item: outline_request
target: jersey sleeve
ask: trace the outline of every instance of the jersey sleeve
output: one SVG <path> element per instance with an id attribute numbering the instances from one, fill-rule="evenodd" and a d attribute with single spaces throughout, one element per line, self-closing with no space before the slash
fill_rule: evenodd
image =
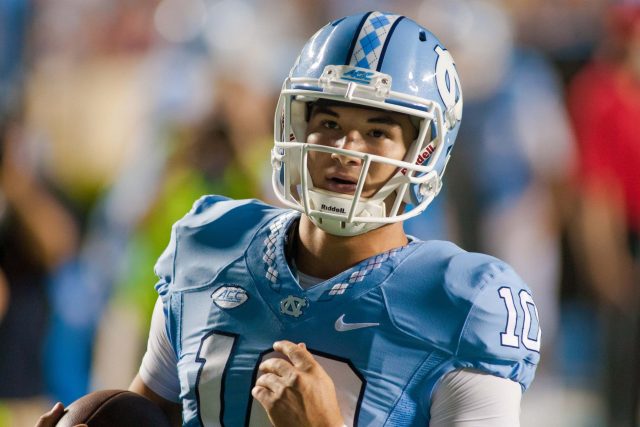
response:
<path id="1" fill-rule="evenodd" d="M 143 357 L 141 365 L 139 370 L 139 374 L 144 383 L 156 393 L 165 399 L 175 402 L 180 402 L 180 384 L 177 369 L 177 357 L 170 344 L 165 327 L 165 318 L 162 307 L 162 301 L 158 297 L 153 313 L 148 340 L 147 349 Z"/>
<path id="2" fill-rule="evenodd" d="M 481 372 L 470 370 L 456 370 L 445 376 L 434 394 L 430 408 L 430 427 L 519 427 L 520 404 L 522 391 L 518 383 Z"/>
<path id="3" fill-rule="evenodd" d="M 461 366 L 481 370 L 490 374 L 509 379 L 520 383 L 523 389 L 527 389 L 532 382 L 537 364 L 539 360 L 541 333 L 537 310 L 530 289 L 507 264 L 497 260 L 482 266 L 483 273 L 477 276 L 479 283 L 461 333 L 456 355 Z"/>

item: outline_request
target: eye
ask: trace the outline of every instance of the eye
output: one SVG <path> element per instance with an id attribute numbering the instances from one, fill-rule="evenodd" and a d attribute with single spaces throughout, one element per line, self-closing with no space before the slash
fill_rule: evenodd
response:
<path id="1" fill-rule="evenodd" d="M 333 120 L 324 120 L 321 122 L 321 126 L 325 128 L 335 130 L 339 129 L 339 126 L 337 122 Z"/>
<path id="2" fill-rule="evenodd" d="M 389 138 L 389 135 L 384 130 L 378 129 L 373 129 L 368 132 L 368 135 L 372 137 L 377 139 L 384 138 Z"/>

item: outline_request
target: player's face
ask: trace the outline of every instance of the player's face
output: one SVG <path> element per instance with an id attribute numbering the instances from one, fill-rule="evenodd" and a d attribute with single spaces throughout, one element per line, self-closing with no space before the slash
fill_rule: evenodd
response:
<path id="1" fill-rule="evenodd" d="M 407 115 L 375 109 L 347 106 L 321 104 L 312 108 L 307 130 L 306 143 L 330 146 L 386 157 L 397 160 L 403 160 L 409 146 L 417 136 L 417 131 Z M 362 158 L 309 151 L 308 168 L 315 187 L 338 193 L 354 194 L 363 162 Z M 368 171 L 362 194 L 365 197 L 372 197 L 396 172 L 398 167 L 372 162 Z"/>

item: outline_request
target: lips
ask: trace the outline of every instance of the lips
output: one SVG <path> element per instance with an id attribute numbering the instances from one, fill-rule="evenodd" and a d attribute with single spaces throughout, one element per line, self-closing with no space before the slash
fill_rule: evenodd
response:
<path id="1" fill-rule="evenodd" d="M 327 175 L 325 181 L 327 190 L 339 193 L 348 194 L 354 194 L 357 186 L 358 178 L 349 175 L 344 173 L 334 173 Z"/>

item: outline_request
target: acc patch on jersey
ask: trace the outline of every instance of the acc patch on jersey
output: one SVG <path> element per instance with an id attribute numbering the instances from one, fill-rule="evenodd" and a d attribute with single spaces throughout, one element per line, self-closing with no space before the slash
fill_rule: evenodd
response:
<path id="1" fill-rule="evenodd" d="M 225 309 L 229 309 L 237 307 L 248 300 L 248 294 L 244 289 L 238 286 L 228 285 L 217 288 L 211 295 L 211 298 L 218 307 Z"/>

